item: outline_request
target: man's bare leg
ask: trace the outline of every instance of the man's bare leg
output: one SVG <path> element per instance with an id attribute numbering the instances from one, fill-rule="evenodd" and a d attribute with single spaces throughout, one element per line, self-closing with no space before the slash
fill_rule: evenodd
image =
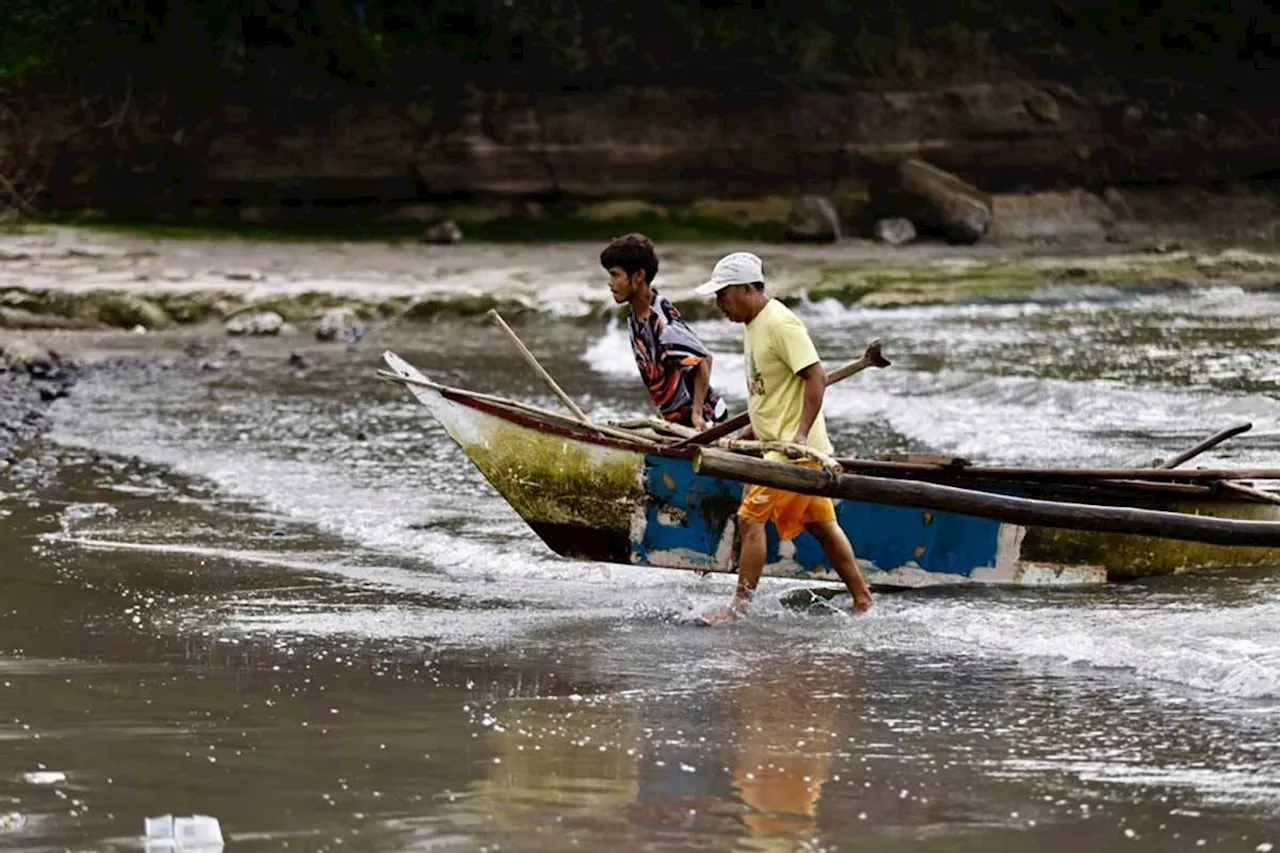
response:
<path id="1" fill-rule="evenodd" d="M 835 521 L 810 523 L 806 525 L 806 530 L 817 539 L 830 563 L 847 587 L 853 599 L 853 613 L 865 613 L 872 605 L 872 598 L 870 590 L 857 566 L 854 551 L 847 537 Z"/>
<path id="2" fill-rule="evenodd" d="M 767 543 L 764 523 L 738 517 L 738 522 L 741 538 L 739 558 L 738 581 L 734 596 L 729 606 L 712 611 L 700 618 L 703 624 L 713 626 L 745 615 L 760 579 L 767 554 Z"/>

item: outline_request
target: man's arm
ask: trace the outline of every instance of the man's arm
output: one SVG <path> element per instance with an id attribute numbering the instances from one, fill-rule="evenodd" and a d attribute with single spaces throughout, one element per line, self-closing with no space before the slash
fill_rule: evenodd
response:
<path id="1" fill-rule="evenodd" d="M 708 352 L 705 357 L 694 367 L 692 410 L 691 415 L 693 427 L 700 431 L 705 429 L 707 425 L 703 416 L 703 412 L 709 389 L 713 358 Z"/>
<path id="2" fill-rule="evenodd" d="M 793 441 L 797 444 L 806 444 L 809 432 L 822 407 L 827 379 L 825 370 L 819 362 L 814 362 L 797 372 L 804 382 L 803 402 L 799 425 Z"/>

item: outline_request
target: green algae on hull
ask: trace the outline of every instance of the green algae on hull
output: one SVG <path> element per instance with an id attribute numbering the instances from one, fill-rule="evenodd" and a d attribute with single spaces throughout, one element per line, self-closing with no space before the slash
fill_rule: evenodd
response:
<path id="1" fill-rule="evenodd" d="M 1098 531 L 1083 531 L 1036 527 L 1028 527 L 1019 553 L 1022 560 L 1068 565 L 1100 565 L 1106 568 L 1109 580 L 1125 580 L 1178 573 L 1191 570 L 1238 567 L 1280 566 L 1280 551 L 1272 548 L 1221 545 Z M 1227 517 L 1242 520 L 1276 521 L 1278 513 L 1275 505 L 1239 502 L 1224 506 L 1195 504 L 1167 507 L 1172 511 Z"/>
<path id="2" fill-rule="evenodd" d="M 529 522 L 576 525 L 597 530 L 629 531 L 634 507 L 645 499 L 638 472 L 639 456 L 628 454 L 612 458 L 593 456 L 582 447 L 559 437 L 516 427 L 502 426 L 487 433 L 487 443 L 471 442 L 463 446 L 464 451 L 494 488 L 498 490 L 522 518 Z"/>

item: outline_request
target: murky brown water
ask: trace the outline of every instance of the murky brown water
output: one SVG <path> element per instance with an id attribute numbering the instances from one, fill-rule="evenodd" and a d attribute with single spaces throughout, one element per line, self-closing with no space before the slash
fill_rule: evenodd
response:
<path id="1" fill-rule="evenodd" d="M 235 850 L 867 849 L 872 850 L 1266 850 L 1280 838 L 1280 574 L 1233 571 L 1094 591 L 950 591 L 886 595 L 866 619 L 796 614 L 766 603 L 756 618 L 719 632 L 688 627 L 680 617 L 726 596 L 732 579 L 562 562 L 545 550 L 404 393 L 371 381 L 379 350 L 389 346 L 447 381 L 554 404 L 490 329 L 436 326 L 382 331 L 352 352 L 295 341 L 252 341 L 215 371 L 182 357 L 167 369 L 100 375 L 57 404 L 54 429 L 0 488 L 0 848 L 37 850 L 139 849 L 144 816 L 212 814 Z M 1120 461 L 1180 447 L 1228 419 L 1253 418 L 1258 436 L 1222 450 L 1221 461 L 1277 461 L 1270 302 L 1267 297 L 1205 295 L 1190 302 L 1088 299 L 1049 311 L 1033 305 L 810 315 L 828 362 L 855 357 L 872 334 L 883 336 L 895 367 L 833 392 L 830 409 L 841 444 L 861 451 L 921 446 L 1010 461 Z M 616 331 L 552 325 L 521 331 L 573 394 L 595 412 L 637 412 L 644 400 Z M 735 329 L 707 324 L 725 388 L 741 383 Z M 101 343 L 125 351 L 168 344 L 119 337 Z M 287 367 L 289 349 L 305 350 L 308 371 Z"/>

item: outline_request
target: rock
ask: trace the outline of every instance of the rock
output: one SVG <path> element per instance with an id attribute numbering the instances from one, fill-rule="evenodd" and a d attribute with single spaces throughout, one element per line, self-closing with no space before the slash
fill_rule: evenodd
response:
<path id="1" fill-rule="evenodd" d="M 431 244 L 451 244 L 460 242 L 463 237 L 462 232 L 458 225 L 451 220 L 443 220 L 427 227 L 419 238 L 419 242 Z"/>
<path id="2" fill-rule="evenodd" d="M 63 385 L 56 385 L 42 384 L 37 388 L 42 402 L 49 402 L 66 397 L 70 394 L 67 387 Z"/>
<path id="3" fill-rule="evenodd" d="M 17 368 L 28 369 L 33 365 L 52 360 L 50 351 L 24 340 L 19 339 L 12 341 L 0 347 L 0 367 L 11 369 Z"/>
<path id="4" fill-rule="evenodd" d="M 1029 94 L 1023 101 L 1023 105 L 1030 114 L 1036 118 L 1050 124 L 1057 124 L 1061 119 L 1061 110 L 1057 101 L 1051 93 L 1041 90 Z"/>
<path id="5" fill-rule="evenodd" d="M 459 113 L 414 148 L 413 180 L 432 196 L 644 198 L 674 204 L 708 196 L 734 197 L 785 192 L 795 186 L 821 186 L 835 175 L 849 174 L 851 165 L 906 146 L 929 148 L 936 163 L 952 169 L 965 163 L 966 174 L 987 183 L 1012 173 L 1052 175 L 1052 180 L 1082 184 L 1094 171 L 1068 156 L 1076 141 L 1100 137 L 1092 102 L 1071 98 L 1069 89 L 1021 79 L 935 86 L 866 87 L 855 91 L 808 91 L 760 98 L 752 87 L 632 86 L 550 93 L 534 98 L 477 86 Z M 384 169 L 387 146 L 401 131 L 375 126 L 373 117 L 353 124 L 341 147 Z M 316 151 L 304 144 L 288 149 L 343 174 L 370 174 Z M 1051 91 L 1061 117 L 1055 124 L 1030 113 L 1024 102 Z M 337 147 L 335 126 L 321 151 L 325 154 Z"/>
<path id="6" fill-rule="evenodd" d="M 173 324 L 173 320 L 165 310 L 149 300 L 135 296 L 123 294 L 105 294 L 99 302 L 95 314 L 100 321 L 110 326 L 131 329 L 139 325 L 149 329 L 167 327 Z"/>
<path id="7" fill-rule="evenodd" d="M 903 217 L 911 220 L 921 232 L 934 232 L 955 243 L 975 243 L 986 234 L 992 223 L 992 202 L 989 196 L 954 175 L 916 158 L 908 158 L 893 168 L 882 170 L 871 186 L 871 203 L 876 215 L 882 217 Z"/>
<path id="8" fill-rule="evenodd" d="M 288 359 L 288 364 L 292 367 L 303 369 L 307 368 L 310 366 L 305 357 L 300 353 L 296 351 L 292 351 Z"/>
<path id="9" fill-rule="evenodd" d="M 257 270 L 231 270 L 223 273 L 225 279 L 233 281 L 238 281 L 259 282 L 265 280 L 265 275 Z"/>
<path id="10" fill-rule="evenodd" d="M 1084 238 L 1103 239 L 1116 218 L 1112 209 L 1098 196 L 1082 190 L 1055 192 L 995 195 L 991 196 L 994 220 L 988 236 L 994 239 L 1009 239 L 1014 240 Z"/>
<path id="11" fill-rule="evenodd" d="M 56 379 L 60 372 L 57 355 L 51 352 L 45 352 L 29 360 L 26 365 L 27 372 L 33 379 Z"/>
<path id="12" fill-rule="evenodd" d="M 238 336 L 267 336 L 280 334 L 284 321 L 280 314 L 272 311 L 247 312 L 233 316 L 227 322 L 225 328 L 228 334 Z"/>
<path id="13" fill-rule="evenodd" d="M 793 200 L 786 222 L 786 238 L 796 241 L 833 242 L 840 239 L 840 223 L 834 204 L 826 197 L 814 195 L 805 195 Z"/>
<path id="14" fill-rule="evenodd" d="M 1132 216 L 1132 212 L 1128 203 L 1123 193 L 1115 187 L 1108 187 L 1103 193 L 1103 200 L 1118 217 L 1128 218 Z"/>
<path id="15" fill-rule="evenodd" d="M 910 220 L 900 217 L 879 219 L 874 225 L 874 235 L 877 240 L 892 245 L 899 245 L 907 243 L 916 238 L 916 228 Z"/>
<path id="16" fill-rule="evenodd" d="M 336 341 L 344 343 L 355 343 L 363 339 L 365 335 L 365 328 L 359 319 L 354 309 L 347 307 L 341 307 L 328 310 L 322 315 L 315 330 L 316 339 L 322 341 Z"/>

